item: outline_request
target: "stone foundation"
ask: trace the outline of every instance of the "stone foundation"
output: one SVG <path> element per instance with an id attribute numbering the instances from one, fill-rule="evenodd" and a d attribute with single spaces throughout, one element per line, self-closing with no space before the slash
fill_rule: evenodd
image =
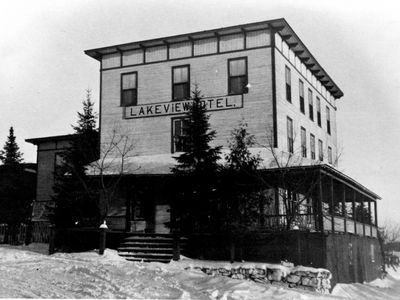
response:
<path id="1" fill-rule="evenodd" d="M 226 276 L 234 279 L 249 280 L 264 284 L 282 285 L 292 288 L 297 288 L 328 294 L 331 287 L 330 281 L 332 277 L 331 272 L 327 269 L 299 266 L 295 266 L 290 263 L 283 262 L 279 264 L 247 263 L 233 263 L 233 264 L 217 262 L 213 262 L 209 264 L 203 262 L 195 263 L 195 262 L 185 269 L 193 269 L 200 270 L 208 275 L 215 276 Z"/>

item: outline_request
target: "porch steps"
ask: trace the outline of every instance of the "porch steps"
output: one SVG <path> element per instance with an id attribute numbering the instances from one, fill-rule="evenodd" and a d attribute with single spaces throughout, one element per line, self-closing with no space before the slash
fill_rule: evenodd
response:
<path id="1" fill-rule="evenodd" d="M 162 262 L 169 263 L 173 258 L 173 236 L 170 234 L 134 234 L 126 238 L 125 238 L 118 249 L 119 255 L 129 261 L 158 262 Z M 181 251 L 185 247 L 187 242 L 187 238 L 181 237 L 180 240 L 180 247 Z"/>

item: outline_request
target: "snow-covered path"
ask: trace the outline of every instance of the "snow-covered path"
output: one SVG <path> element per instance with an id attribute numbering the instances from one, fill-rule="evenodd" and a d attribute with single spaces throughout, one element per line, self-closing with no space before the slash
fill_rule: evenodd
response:
<path id="1" fill-rule="evenodd" d="M 15 298 L 114 298 L 155 299 L 220 299 L 224 300 L 233 299 L 342 299 L 342 295 L 349 299 L 400 299 L 400 274 L 397 274 L 398 278 L 389 276 L 385 281 L 375 281 L 372 285 L 380 285 L 382 289 L 371 285 L 340 285 L 334 289 L 334 295 L 323 295 L 296 289 L 289 289 L 284 287 L 271 285 L 264 285 L 253 282 L 232 279 L 225 277 L 213 277 L 206 275 L 199 271 L 187 271 L 183 270 L 184 263 L 161 264 L 157 263 L 138 263 L 128 262 L 117 255 L 116 251 L 106 249 L 105 256 L 99 256 L 95 251 L 75 254 L 57 253 L 51 256 L 43 254 L 47 250 L 46 245 L 33 245 L 29 247 L 16 247 L 4 246 L 0 247 L 0 297 Z"/>

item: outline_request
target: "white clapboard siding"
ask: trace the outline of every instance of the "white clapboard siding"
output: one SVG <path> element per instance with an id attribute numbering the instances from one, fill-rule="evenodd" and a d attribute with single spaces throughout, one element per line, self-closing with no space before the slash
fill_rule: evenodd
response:
<path id="1" fill-rule="evenodd" d="M 114 53 L 112 54 L 104 55 L 102 59 L 102 68 L 108 68 L 119 67 L 120 65 L 120 54 L 118 53 Z"/>
<path id="2" fill-rule="evenodd" d="M 262 30 L 258 31 L 248 32 L 246 36 L 246 47 L 249 48 L 257 47 L 266 46 L 270 45 L 270 35 L 268 30 Z"/>
<path id="3" fill-rule="evenodd" d="M 165 46 L 158 46 L 156 47 L 147 48 L 146 51 L 146 62 L 160 61 L 168 59 L 167 58 L 167 47 Z"/>
<path id="4" fill-rule="evenodd" d="M 199 55 L 203 55 L 216 53 L 217 51 L 217 38 L 210 38 L 208 39 L 204 39 L 195 41 L 194 44 L 194 55 L 198 56 Z"/>
<path id="5" fill-rule="evenodd" d="M 180 58 L 184 57 L 188 57 L 191 56 L 191 51 L 192 45 L 191 47 L 191 42 L 181 42 L 183 43 L 171 44 L 170 47 L 170 59 Z"/>
<path id="6" fill-rule="evenodd" d="M 220 41 L 220 52 L 222 52 L 238 50 L 244 49 L 244 37 L 242 33 L 238 34 L 234 34 L 225 36 L 221 36 Z"/>
<path id="7" fill-rule="evenodd" d="M 143 63 L 143 50 L 141 49 L 136 49 L 138 50 L 127 51 L 123 53 L 123 64 L 124 66 L 129 65 L 139 64 Z"/>

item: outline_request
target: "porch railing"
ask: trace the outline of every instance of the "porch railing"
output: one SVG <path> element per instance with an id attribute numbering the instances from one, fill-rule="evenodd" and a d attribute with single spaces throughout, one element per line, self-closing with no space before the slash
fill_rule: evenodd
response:
<path id="1" fill-rule="evenodd" d="M 344 232 L 356 234 L 362 236 L 368 236 L 377 238 L 378 236 L 377 227 L 374 225 L 366 224 L 349 219 L 339 216 L 334 216 L 328 215 L 324 215 L 323 221 L 324 225 L 324 230 L 327 231 Z M 331 226 L 333 222 L 333 227 Z"/>
<path id="2" fill-rule="evenodd" d="M 280 230 L 284 230 L 288 229 L 288 215 L 270 215 L 264 217 L 264 224 L 262 225 L 262 229 L 275 231 Z M 315 215 L 311 214 L 298 214 L 291 222 L 291 230 L 295 226 L 300 229 L 316 230 L 316 226 L 315 221 L 316 220 Z"/>

